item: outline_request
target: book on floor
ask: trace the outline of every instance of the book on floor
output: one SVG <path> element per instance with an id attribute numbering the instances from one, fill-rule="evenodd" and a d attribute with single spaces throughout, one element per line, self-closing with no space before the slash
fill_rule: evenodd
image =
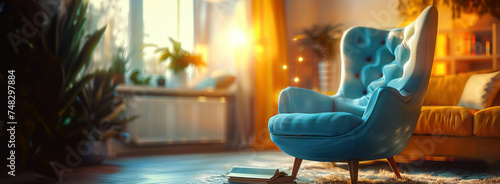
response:
<path id="1" fill-rule="evenodd" d="M 287 176 L 287 174 L 278 170 L 280 169 L 274 168 L 250 167 L 234 166 L 231 171 L 227 176 L 229 177 L 228 180 L 229 183 L 238 183 L 265 184 L 269 184 L 278 183 L 282 184 L 289 183 L 294 183 L 294 178 L 291 176 Z"/>

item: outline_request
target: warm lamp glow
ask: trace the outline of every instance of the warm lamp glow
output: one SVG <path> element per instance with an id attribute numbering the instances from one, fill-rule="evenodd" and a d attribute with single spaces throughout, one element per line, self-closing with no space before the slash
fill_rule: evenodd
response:
<path id="1" fill-rule="evenodd" d="M 300 56 L 298 59 L 299 62 L 302 62 L 303 60 L 302 56 L 301 58 Z"/>
<path id="2" fill-rule="evenodd" d="M 299 78 L 297 76 L 294 80 L 295 82 L 299 82 Z"/>
<path id="3" fill-rule="evenodd" d="M 261 45 L 256 45 L 258 44 L 254 45 L 254 51 L 257 53 L 262 53 L 264 49 Z"/>
<path id="4" fill-rule="evenodd" d="M 436 62 L 435 64 L 434 75 L 446 75 L 447 73 L 446 63 L 444 62 Z"/>
<path id="5" fill-rule="evenodd" d="M 247 37 L 245 33 L 241 30 L 237 28 L 235 28 L 228 35 L 231 42 L 233 46 L 235 46 L 243 44 L 247 42 Z"/>
<path id="6" fill-rule="evenodd" d="M 440 57 L 444 57 L 448 55 L 448 38 L 446 34 L 439 34 L 436 39 L 436 45 L 435 56 Z"/>
<path id="7" fill-rule="evenodd" d="M 200 54 L 202 56 L 202 60 L 206 62 L 207 60 L 208 62 L 208 46 L 204 44 L 196 44 L 195 47 L 195 53 Z"/>
<path id="8" fill-rule="evenodd" d="M 283 69 L 287 70 L 285 69 L 287 69 L 287 65 L 283 65 Z"/>

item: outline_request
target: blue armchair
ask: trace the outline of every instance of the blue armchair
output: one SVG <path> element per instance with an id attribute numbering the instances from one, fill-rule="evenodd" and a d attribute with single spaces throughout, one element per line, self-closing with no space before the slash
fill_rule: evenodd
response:
<path id="1" fill-rule="evenodd" d="M 342 64 L 342 74 L 340 87 L 336 95 L 329 96 L 310 90 L 292 87 L 288 87 L 281 92 L 279 99 L 279 114 L 271 117 L 268 123 L 272 141 L 284 152 L 296 158 L 291 175 L 296 178 L 302 159 L 327 162 L 348 161 L 349 169 L 352 183 L 357 183 L 358 166 L 359 161 L 379 159 L 386 159 L 398 178 L 402 178 L 392 156 L 401 152 L 409 142 L 418 119 L 429 79 L 433 61 L 437 28 L 437 10 L 435 6 L 428 6 L 413 23 L 403 28 L 383 30 L 361 27 L 355 27 L 347 30 L 343 36 L 341 44 Z"/>

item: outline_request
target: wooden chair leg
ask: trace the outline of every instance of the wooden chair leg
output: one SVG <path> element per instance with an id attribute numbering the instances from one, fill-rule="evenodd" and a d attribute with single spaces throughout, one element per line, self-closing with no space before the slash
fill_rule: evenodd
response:
<path id="1" fill-rule="evenodd" d="M 295 179 L 297 175 L 299 169 L 303 159 L 295 158 L 293 167 L 292 171 L 292 175 L 293 179 Z"/>
<path id="2" fill-rule="evenodd" d="M 349 160 L 348 163 L 349 170 L 350 174 L 351 182 L 352 184 L 356 184 L 358 179 L 359 162 L 359 160 Z"/>
<path id="3" fill-rule="evenodd" d="M 395 161 L 393 157 L 389 157 L 391 158 L 387 158 L 387 160 L 391 168 L 395 174 L 397 178 L 402 179 L 402 178 L 399 171 Z"/>

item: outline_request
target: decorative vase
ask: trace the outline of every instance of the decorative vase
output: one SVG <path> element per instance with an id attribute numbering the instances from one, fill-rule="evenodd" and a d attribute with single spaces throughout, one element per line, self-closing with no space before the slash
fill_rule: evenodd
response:
<path id="1" fill-rule="evenodd" d="M 325 60 L 327 61 L 322 61 L 318 63 L 319 75 L 321 91 L 326 93 L 328 94 L 332 94 L 336 93 L 339 87 L 340 81 L 340 69 L 339 62 L 336 62 L 332 60 Z"/>
<path id="2" fill-rule="evenodd" d="M 187 88 L 187 74 L 185 70 L 182 70 L 178 72 L 177 73 L 173 72 L 170 73 L 170 77 L 168 83 L 168 87 L 173 88 Z"/>

